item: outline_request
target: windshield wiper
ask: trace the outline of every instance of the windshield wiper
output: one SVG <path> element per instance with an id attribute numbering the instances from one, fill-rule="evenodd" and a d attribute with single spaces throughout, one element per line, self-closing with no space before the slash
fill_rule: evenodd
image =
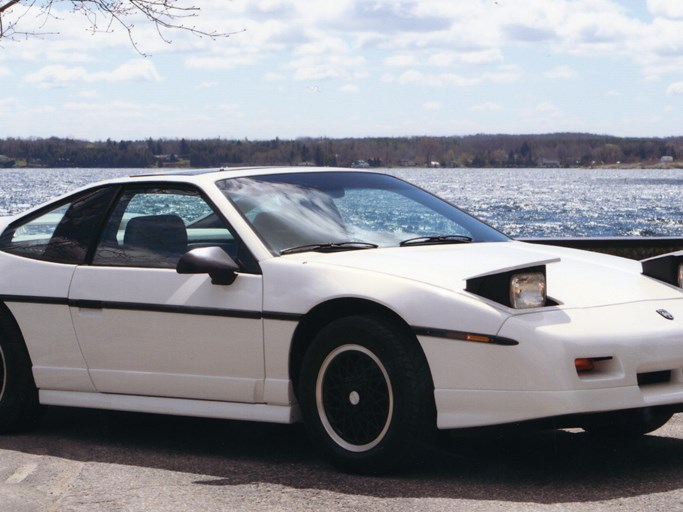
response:
<path id="1" fill-rule="evenodd" d="M 378 248 L 377 244 L 365 242 L 349 241 L 347 242 L 335 242 L 319 244 L 309 244 L 285 249 L 280 251 L 280 255 L 292 254 L 312 251 L 319 252 L 332 252 L 363 249 Z"/>
<path id="2" fill-rule="evenodd" d="M 468 243 L 473 241 L 472 237 L 464 235 L 439 235 L 435 236 L 427 236 L 411 238 L 400 242 L 400 246 L 422 245 L 443 244 L 451 244 Z"/>

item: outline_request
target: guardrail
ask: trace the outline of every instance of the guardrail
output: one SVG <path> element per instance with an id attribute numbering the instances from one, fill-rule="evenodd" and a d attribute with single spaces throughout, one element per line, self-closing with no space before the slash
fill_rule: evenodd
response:
<path id="1" fill-rule="evenodd" d="M 521 238 L 517 240 L 531 243 L 552 245 L 580 249 L 610 254 L 628 258 L 640 260 L 675 251 L 683 250 L 683 237 L 610 237 L 608 238 Z"/>

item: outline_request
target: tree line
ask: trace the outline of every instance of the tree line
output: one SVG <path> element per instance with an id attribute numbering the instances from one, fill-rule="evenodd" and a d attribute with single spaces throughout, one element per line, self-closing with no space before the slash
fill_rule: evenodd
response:
<path id="1" fill-rule="evenodd" d="M 154 167 L 207 167 L 253 165 L 293 165 L 390 167 L 409 166 L 478 167 L 565 167 L 611 165 L 653 165 L 663 161 L 677 162 L 683 159 L 683 137 L 649 138 L 630 138 L 591 134 L 557 133 L 538 135 L 524 135 L 486 134 L 442 137 L 426 136 L 404 137 L 328 138 L 310 138 L 259 140 L 198 139 L 166 139 L 89 141 L 66 138 L 14 138 L 0 139 L 0 165 L 26 167 L 143 168 Z"/>

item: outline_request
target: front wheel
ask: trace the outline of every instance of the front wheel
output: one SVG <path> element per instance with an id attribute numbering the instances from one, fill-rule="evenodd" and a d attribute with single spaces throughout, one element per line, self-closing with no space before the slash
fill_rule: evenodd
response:
<path id="1" fill-rule="evenodd" d="M 300 379 L 299 396 L 304 421 L 313 440 L 335 464 L 345 470 L 362 473 L 374 473 L 397 469 L 419 452 L 435 425 L 433 390 L 426 361 L 415 339 L 389 321 L 372 317 L 354 316 L 334 321 L 320 331 L 306 354 Z"/>

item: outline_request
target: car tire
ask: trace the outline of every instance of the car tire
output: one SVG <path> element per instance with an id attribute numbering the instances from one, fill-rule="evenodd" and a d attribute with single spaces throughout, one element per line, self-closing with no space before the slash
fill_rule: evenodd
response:
<path id="1" fill-rule="evenodd" d="M 334 321 L 322 329 L 315 338 L 304 359 L 299 386 L 299 400 L 304 422 L 313 441 L 336 466 L 345 471 L 374 474 L 397 470 L 416 459 L 428 443 L 435 428 L 435 412 L 432 383 L 426 360 L 415 338 L 407 331 L 382 318 L 362 316 L 351 316 Z"/>
<path id="2" fill-rule="evenodd" d="M 666 408 L 655 408 L 647 407 L 645 408 L 625 410 L 602 414 L 596 417 L 582 427 L 586 431 L 592 434 L 604 436 L 637 437 L 657 430 L 670 420 L 673 415 L 672 411 Z"/>
<path id="3" fill-rule="evenodd" d="M 17 330 L 6 318 L 0 318 L 0 434 L 17 432 L 26 430 L 36 425 L 40 418 L 43 408 L 39 403 L 38 392 L 32 374 L 30 358 L 22 339 Z"/>

